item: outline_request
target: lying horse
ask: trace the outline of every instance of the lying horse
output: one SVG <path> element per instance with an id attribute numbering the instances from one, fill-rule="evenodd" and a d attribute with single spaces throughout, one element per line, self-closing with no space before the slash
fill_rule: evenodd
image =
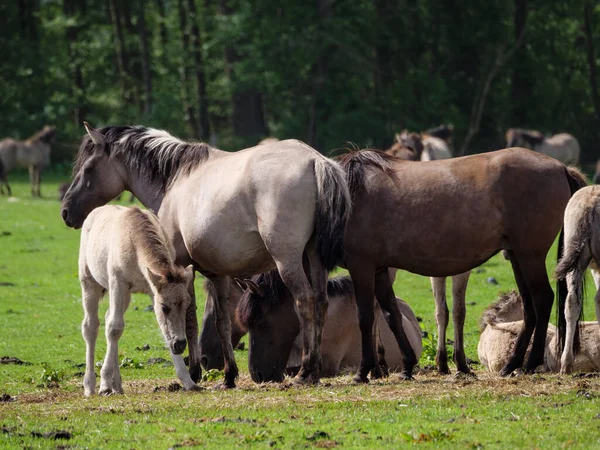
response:
<path id="1" fill-rule="evenodd" d="M 28 167 L 31 186 L 31 195 L 41 197 L 40 188 L 42 168 L 48 166 L 50 162 L 50 155 L 51 145 L 55 136 L 55 128 L 51 126 L 45 126 L 41 131 L 24 141 L 19 141 L 9 138 L 0 141 L 0 193 L 4 194 L 4 186 L 6 186 L 7 194 L 12 195 L 11 189 L 8 183 L 7 174 L 13 169 L 19 167 Z"/>
<path id="2" fill-rule="evenodd" d="M 276 271 L 272 271 L 243 282 L 247 288 L 241 299 L 237 309 L 238 322 L 249 331 L 249 369 L 252 379 L 256 382 L 283 380 L 286 367 L 288 371 L 298 367 L 301 360 L 301 331 L 299 318 L 294 308 L 293 298 Z M 344 368 L 357 367 L 360 361 L 360 334 L 356 313 L 356 305 L 352 283 L 349 277 L 338 277 L 329 280 L 327 287 L 330 302 L 321 346 L 322 360 L 322 376 L 335 376 Z M 402 356 L 388 327 L 384 325 L 375 335 L 380 339 L 378 350 L 384 370 L 398 371 L 402 369 Z M 421 331 L 417 319 L 408 305 L 400 299 L 396 299 L 410 344 L 415 354 L 420 356 L 422 350 Z M 377 325 L 382 317 L 379 310 L 376 321 Z"/>
<path id="3" fill-rule="evenodd" d="M 566 338 L 560 366 L 561 374 L 569 373 L 573 370 L 574 352 L 574 343 L 577 321 L 582 309 L 583 297 L 582 285 L 585 272 L 590 263 L 597 291 L 595 298 L 597 319 L 600 320 L 600 275 L 598 265 L 600 261 L 600 186 L 595 185 L 583 188 L 573 195 L 566 208 L 564 216 L 565 244 L 565 255 L 555 269 L 555 277 L 560 280 L 566 279 L 568 290 L 565 308 L 566 324 Z"/>
<path id="4" fill-rule="evenodd" d="M 514 147 L 518 146 L 525 147 L 557 159 L 567 165 L 579 165 L 580 148 L 578 142 L 572 135 L 565 133 L 557 134 L 549 138 L 544 137 L 539 131 L 512 128 L 507 130 L 506 135 L 507 147 Z"/>
<path id="5" fill-rule="evenodd" d="M 344 264 L 349 271 L 355 288 L 362 342 L 362 361 L 356 381 L 368 382 L 368 374 L 375 364 L 373 348 L 374 294 L 404 354 L 402 377 L 411 378 L 413 368 L 417 361 L 405 333 L 387 268 L 392 267 L 431 277 L 445 277 L 464 273 L 480 265 L 501 250 L 507 250 L 524 306 L 525 320 L 512 356 L 501 372 L 506 376 L 523 364 L 526 349 L 533 334 L 532 350 L 524 367 L 526 371 L 532 371 L 543 362 L 543 353 L 547 327 L 554 298 L 545 267 L 546 256 L 562 226 L 562 216 L 568 200 L 574 192 L 585 185 L 585 181 L 578 172 L 547 156 L 526 149 L 515 148 L 482 154 L 425 163 L 399 160 L 379 151 L 365 150 L 340 156 L 340 162 L 346 171 L 353 201 L 353 212 L 346 226 L 344 241 Z"/>
<path id="6" fill-rule="evenodd" d="M 81 330 L 86 343 L 86 368 L 84 380 L 84 392 L 86 396 L 94 395 L 96 382 L 94 354 L 99 325 L 98 305 L 104 293 L 108 290 L 110 302 L 106 317 L 107 352 L 101 371 L 100 394 L 123 393 L 118 358 L 118 341 L 124 330 L 124 314 L 129 305 L 131 293 L 145 293 L 152 297 L 157 320 L 170 350 L 177 374 L 186 390 L 197 388 L 188 372 L 181 355 L 186 346 L 185 323 L 186 313 L 191 301 L 188 291 L 194 277 L 192 266 L 185 268 L 174 263 L 175 251 L 156 217 L 152 213 L 135 208 L 108 205 L 96 209 L 89 214 L 82 226 L 79 260 L 79 277 L 82 289 L 84 316 Z"/>
<path id="7" fill-rule="evenodd" d="M 481 333 L 478 348 L 478 355 L 481 363 L 489 372 L 498 373 L 509 360 L 519 332 L 523 325 L 523 318 L 522 303 L 519 294 L 513 291 L 509 293 L 501 294 L 499 299 L 483 313 L 481 321 Z M 598 345 L 598 322 L 582 322 L 580 327 L 581 349 L 574 359 L 572 365 L 572 371 L 587 372 L 600 370 L 600 345 Z M 549 323 L 544 354 L 543 371 L 558 372 L 560 354 L 558 342 L 559 335 L 555 326 Z"/>
<path id="8" fill-rule="evenodd" d="M 124 190 L 129 190 L 142 204 L 158 213 L 159 219 L 176 251 L 176 262 L 181 265 L 193 264 L 195 269 L 208 277 L 217 294 L 216 323 L 225 357 L 225 387 L 234 387 L 238 372 L 231 342 L 231 324 L 225 306 L 230 294 L 231 276 L 244 278 L 276 268 L 293 294 L 302 319 L 304 331 L 303 365 L 298 377 L 299 382 L 317 383 L 319 378 L 321 333 L 327 306 L 327 274 L 342 257 L 343 231 L 350 212 L 351 203 L 345 175 L 339 165 L 300 141 L 286 140 L 233 153 L 215 149 L 203 143 L 183 142 L 164 131 L 138 126 L 107 127 L 97 131 L 85 123 L 88 134 L 82 141 L 74 166 L 74 179 L 62 202 L 61 216 L 68 226 L 79 228 L 92 209 L 113 199 Z M 197 342 L 197 321 L 195 296 L 191 285 L 192 302 L 188 310 L 186 330 L 190 355 L 190 374 L 194 381 L 199 379 L 201 370 Z M 308 274 L 304 269 L 303 258 L 308 261 Z"/>

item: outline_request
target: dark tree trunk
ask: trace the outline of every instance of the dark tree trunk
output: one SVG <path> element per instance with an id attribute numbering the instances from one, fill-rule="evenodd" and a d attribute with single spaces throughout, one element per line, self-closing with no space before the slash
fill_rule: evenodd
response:
<path id="1" fill-rule="evenodd" d="M 188 0 L 188 4 L 189 16 L 191 24 L 191 38 L 192 50 L 194 58 L 194 68 L 196 83 L 196 87 L 198 114 L 198 125 L 199 137 L 205 141 L 209 139 L 210 135 L 210 127 L 208 113 L 208 106 L 206 90 L 206 84 L 203 58 L 197 12 L 195 0 Z"/>
<path id="2" fill-rule="evenodd" d="M 144 87 L 144 112 L 147 116 L 150 114 L 152 105 L 152 88 L 151 65 L 149 41 L 145 20 L 145 0 L 139 0 L 139 12 L 138 25 L 140 38 L 141 54 L 141 62 Z"/>
<path id="3" fill-rule="evenodd" d="M 38 20 L 35 15 L 35 13 L 39 8 L 39 0 L 18 0 L 19 18 L 22 36 L 33 42 L 39 42 L 39 25 Z"/>
<path id="4" fill-rule="evenodd" d="M 178 0 L 178 11 L 179 17 L 182 47 L 182 62 L 180 70 L 181 83 L 182 87 L 182 98 L 184 110 L 184 119 L 188 128 L 188 132 L 195 137 L 199 137 L 199 131 L 197 127 L 196 115 L 191 101 L 191 97 L 189 88 L 190 78 L 190 49 L 190 41 L 187 18 L 187 12 L 184 4 L 184 0 Z"/>
<path id="5" fill-rule="evenodd" d="M 529 108 L 528 102 L 524 102 L 523 99 L 529 97 L 533 88 L 533 80 L 530 74 L 527 46 L 522 44 L 515 55 L 511 80 L 511 95 L 512 101 L 511 122 L 511 126 L 525 126 L 529 124 L 528 112 Z M 514 23 L 514 38 L 517 42 L 525 31 L 528 12 L 528 0 L 515 0 Z"/>
<path id="6" fill-rule="evenodd" d="M 588 64 L 589 68 L 589 78 L 590 88 L 597 122 L 600 122 L 600 96 L 598 91 L 597 70 L 595 59 L 595 52 L 593 38 L 593 26 L 592 22 L 593 6 L 593 2 L 588 0 L 584 4 L 584 28 L 586 43 Z"/>
<path id="7" fill-rule="evenodd" d="M 85 104 L 84 85 L 81 63 L 76 47 L 78 41 L 82 18 L 85 11 L 85 0 L 63 0 L 63 10 L 65 17 L 70 18 L 75 20 L 76 24 L 67 26 L 66 33 L 68 52 L 70 62 L 72 83 L 71 88 L 71 95 L 74 100 L 73 111 L 73 119 L 76 126 L 81 126 L 85 118 L 87 109 Z"/>
<path id="8" fill-rule="evenodd" d="M 121 13 L 119 9 L 117 0 L 109 0 L 109 7 L 110 19 L 112 24 L 114 36 L 114 43 L 120 84 L 121 94 L 125 102 L 130 102 L 132 98 L 130 87 L 129 69 L 129 62 L 122 24 Z"/>
<path id="9" fill-rule="evenodd" d="M 235 64 L 240 60 L 240 56 L 235 50 L 234 46 L 228 45 L 225 51 L 226 63 L 226 74 L 230 79 L 233 87 L 232 100 L 232 124 L 234 133 L 239 136 L 254 139 L 258 139 L 269 135 L 264 116 L 262 97 L 261 93 L 256 90 L 243 88 L 238 88 L 235 70 Z M 219 9 L 221 14 L 228 15 L 232 13 L 232 9 L 229 4 L 228 0 L 219 0 Z"/>
<path id="10" fill-rule="evenodd" d="M 158 10 L 160 18 L 159 21 L 159 31 L 160 39 L 162 50 L 162 54 L 163 64 L 167 67 L 167 49 L 168 37 L 166 23 L 166 18 L 164 2 L 163 0 L 155 0 Z"/>

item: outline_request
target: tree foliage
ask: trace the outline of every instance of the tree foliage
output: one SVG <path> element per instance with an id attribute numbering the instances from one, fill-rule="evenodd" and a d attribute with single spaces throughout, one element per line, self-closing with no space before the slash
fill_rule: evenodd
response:
<path id="1" fill-rule="evenodd" d="M 24 139 L 46 124 L 54 124 L 59 132 L 54 161 L 71 159 L 85 119 L 95 126 L 138 123 L 164 128 L 183 138 L 202 139 L 227 150 L 247 147 L 268 136 L 303 139 L 325 153 L 348 145 L 387 147 L 400 129 L 422 130 L 444 123 L 454 123 L 456 149 L 468 136 L 467 154 L 501 148 L 506 127 L 536 128 L 546 133 L 571 132 L 581 141 L 584 160 L 596 159 L 600 125 L 597 72 L 600 43 L 600 6 L 590 0 L 476 0 L 469 2 L 429 0 L 317 0 L 313 2 L 278 0 L 20 0 L 0 3 L 4 25 L 0 35 L 1 67 L 0 126 L 3 135 Z M 481 103 L 480 119 L 474 123 L 473 114 Z"/>

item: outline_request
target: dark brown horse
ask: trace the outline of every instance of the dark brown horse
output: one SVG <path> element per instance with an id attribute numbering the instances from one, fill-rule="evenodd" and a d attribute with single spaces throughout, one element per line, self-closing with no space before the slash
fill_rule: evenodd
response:
<path id="1" fill-rule="evenodd" d="M 532 352 L 524 367 L 525 371 L 532 371 L 543 362 L 544 343 L 554 297 L 546 272 L 545 257 L 561 228 L 564 209 L 571 195 L 586 183 L 578 173 L 552 158 L 522 148 L 513 148 L 489 153 L 426 163 L 398 160 L 378 151 L 364 150 L 339 157 L 347 173 L 353 201 L 353 211 L 345 232 L 345 264 L 354 282 L 362 339 L 362 362 L 356 381 L 368 382 L 367 374 L 376 363 L 373 349 L 374 293 L 405 357 L 402 376 L 409 379 L 416 361 L 403 328 L 387 268 L 393 267 L 427 276 L 442 277 L 463 273 L 480 265 L 502 249 L 508 252 L 524 307 L 524 323 L 512 357 L 501 373 L 506 376 L 523 364 L 525 351 L 533 334 Z"/>

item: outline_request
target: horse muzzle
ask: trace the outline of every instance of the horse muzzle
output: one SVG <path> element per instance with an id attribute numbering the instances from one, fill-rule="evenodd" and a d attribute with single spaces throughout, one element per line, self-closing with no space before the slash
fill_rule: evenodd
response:
<path id="1" fill-rule="evenodd" d="M 173 354 L 178 355 L 182 354 L 184 352 L 187 343 L 185 339 L 179 339 L 174 341 L 171 345 L 171 349 Z"/>

